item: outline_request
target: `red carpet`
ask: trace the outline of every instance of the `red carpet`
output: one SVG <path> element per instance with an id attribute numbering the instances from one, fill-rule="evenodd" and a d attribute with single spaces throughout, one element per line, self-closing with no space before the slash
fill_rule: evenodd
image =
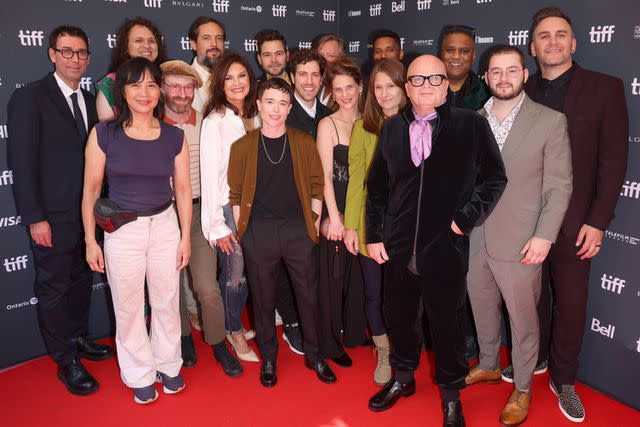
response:
<path id="1" fill-rule="evenodd" d="M 161 395 L 157 401 L 147 406 L 134 404 L 132 392 L 121 383 L 115 359 L 104 362 L 85 362 L 87 367 L 100 383 L 101 388 L 96 394 L 85 397 L 71 396 L 56 378 L 54 363 L 47 356 L 0 374 L 0 426 L 212 426 L 216 427 L 273 426 L 352 427 L 441 426 L 438 390 L 430 378 L 429 354 L 424 355 L 417 377 L 417 393 L 411 398 L 403 399 L 391 410 L 381 413 L 372 413 L 367 407 L 368 398 L 379 389 L 371 382 L 375 359 L 370 349 L 362 348 L 348 351 L 354 360 L 354 366 L 348 369 L 333 366 L 339 381 L 332 385 L 319 382 L 314 373 L 304 368 L 302 356 L 295 355 L 281 342 L 278 364 L 278 385 L 272 389 L 263 388 L 259 382 L 259 364 L 244 362 L 245 372 L 241 377 L 227 378 L 213 358 L 211 349 L 194 333 L 199 360 L 195 367 L 182 369 L 188 387 L 178 395 Z M 496 426 L 501 409 L 511 390 L 511 385 L 504 383 L 498 385 L 477 385 L 464 390 L 462 396 L 467 425 L 473 427 Z M 606 427 L 640 426 L 640 413 L 581 384 L 575 386 L 583 399 L 587 416 L 583 426 Z M 575 425 L 564 418 L 557 407 L 557 401 L 548 387 L 548 373 L 535 377 L 532 404 L 528 420 L 524 425 L 549 427 Z"/>

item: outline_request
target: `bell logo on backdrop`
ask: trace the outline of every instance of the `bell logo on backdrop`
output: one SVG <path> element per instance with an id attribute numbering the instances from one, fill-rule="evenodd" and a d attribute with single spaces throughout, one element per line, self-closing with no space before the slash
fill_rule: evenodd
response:
<path id="1" fill-rule="evenodd" d="M 376 3 L 378 4 L 371 4 L 369 10 L 370 16 L 380 16 L 381 14 L 382 8 L 382 4 L 380 3 Z"/>
<path id="2" fill-rule="evenodd" d="M 272 13 L 274 17 L 278 17 L 285 18 L 286 16 L 287 6 L 285 5 L 273 4 L 272 9 Z"/>
<path id="3" fill-rule="evenodd" d="M 508 44 L 512 46 L 523 46 L 527 44 L 528 37 L 529 31 L 527 30 L 513 30 L 509 32 L 508 39 Z"/>
<path id="4" fill-rule="evenodd" d="M 37 46 L 42 46 L 44 38 L 44 32 L 40 30 L 20 30 L 18 36 L 19 41 L 22 46 L 28 46 L 32 47 Z"/>
<path id="5" fill-rule="evenodd" d="M 4 228 L 19 225 L 21 222 L 21 216 L 11 216 L 9 217 L 0 217 L 0 228 Z"/>
<path id="6" fill-rule="evenodd" d="M 631 91 L 632 95 L 640 95 L 640 82 L 639 82 L 637 77 L 634 77 L 633 81 L 631 83 Z"/>
<path id="7" fill-rule="evenodd" d="M 298 45 L 298 49 L 301 50 L 306 50 L 311 49 L 311 42 L 305 41 L 299 41 Z"/>
<path id="8" fill-rule="evenodd" d="M 5 258 L 4 261 L 4 267 L 7 272 L 13 272 L 25 269 L 27 268 L 28 255 L 22 255 L 17 257 Z"/>
<path id="9" fill-rule="evenodd" d="M 0 139 L 7 139 L 8 137 L 8 131 L 7 126 L 5 123 L 4 125 L 0 125 Z"/>
<path id="10" fill-rule="evenodd" d="M 13 183 L 13 177 L 12 170 L 4 170 L 0 175 L 0 186 L 12 185 Z"/>
<path id="11" fill-rule="evenodd" d="M 144 0 L 144 6 L 148 8 L 161 8 L 162 6 L 162 1 L 164 0 Z"/>
<path id="12" fill-rule="evenodd" d="M 591 330 L 609 338 L 610 339 L 614 339 L 615 330 L 615 326 L 611 324 L 605 326 L 601 324 L 600 320 L 594 317 L 591 323 Z"/>
<path id="13" fill-rule="evenodd" d="M 603 274 L 601 278 L 601 288 L 607 291 L 620 295 L 623 289 L 626 285 L 626 281 L 622 279 L 615 277 L 611 275 Z"/>
<path id="14" fill-rule="evenodd" d="M 107 37 L 106 37 L 108 48 L 112 49 L 115 47 L 116 39 L 116 34 L 107 34 Z"/>
<path id="15" fill-rule="evenodd" d="M 228 13 L 230 1 L 228 0 L 213 0 L 212 3 L 212 7 L 214 12 L 219 13 Z"/>
<path id="16" fill-rule="evenodd" d="M 622 189 L 619 196 L 621 196 L 638 199 L 640 196 L 640 182 L 633 182 L 628 180 L 622 185 Z"/>
<path id="17" fill-rule="evenodd" d="M 244 39 L 244 48 L 246 52 L 257 52 L 258 48 L 256 39 Z"/>
<path id="18" fill-rule="evenodd" d="M 432 0 L 417 0 L 417 10 L 420 11 L 430 10 Z"/>
<path id="19" fill-rule="evenodd" d="M 590 43 L 609 43 L 612 41 L 612 37 L 615 31 L 615 25 L 605 25 L 603 26 L 592 26 L 589 33 L 590 37 Z"/>
<path id="20" fill-rule="evenodd" d="M 391 12 L 394 13 L 403 12 L 406 10 L 405 1 L 406 0 L 401 0 L 403 1 L 397 2 L 393 1 L 391 5 Z"/>
<path id="21" fill-rule="evenodd" d="M 191 50 L 189 37 L 182 36 L 180 39 L 180 46 L 182 50 L 187 51 Z"/>
<path id="22" fill-rule="evenodd" d="M 325 10 L 327 9 L 323 10 L 323 21 L 328 22 L 335 22 L 336 12 L 335 10 Z"/>
<path id="23" fill-rule="evenodd" d="M 359 52 L 360 45 L 360 41 L 349 41 L 348 48 L 350 53 L 355 53 Z"/>

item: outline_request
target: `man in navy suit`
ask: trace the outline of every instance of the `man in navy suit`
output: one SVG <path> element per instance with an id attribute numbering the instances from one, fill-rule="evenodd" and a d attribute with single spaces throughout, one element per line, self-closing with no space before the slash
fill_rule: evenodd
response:
<path id="1" fill-rule="evenodd" d="M 72 394 L 86 395 L 98 390 L 98 383 L 85 369 L 79 359 L 104 360 L 114 356 L 109 346 L 94 343 L 86 339 L 88 313 L 91 291 L 91 273 L 84 258 L 84 240 L 81 213 L 84 161 L 84 150 L 88 132 L 97 121 L 95 97 L 78 86 L 89 63 L 88 37 L 82 29 L 70 26 L 61 26 L 53 30 L 49 38 L 49 57 L 56 71 L 37 81 L 15 91 L 8 104 L 8 126 L 12 132 L 8 145 L 8 160 L 15 177 L 13 186 L 16 208 L 28 230 L 36 272 L 35 291 L 38 301 L 38 318 L 43 339 L 50 355 L 58 365 L 58 377 Z"/>

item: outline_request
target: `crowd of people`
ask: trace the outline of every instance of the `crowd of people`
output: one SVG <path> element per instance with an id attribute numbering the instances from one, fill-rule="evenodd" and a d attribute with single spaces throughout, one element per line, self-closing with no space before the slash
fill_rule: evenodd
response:
<path id="1" fill-rule="evenodd" d="M 364 76 L 356 60 L 345 55 L 343 39 L 333 33 L 317 36 L 311 48 L 290 52 L 281 31 L 266 28 L 257 34 L 259 80 L 244 55 L 225 51 L 226 30 L 222 22 L 203 15 L 188 28 L 194 62 L 167 59 L 162 33 L 146 18 L 127 19 L 118 30 L 108 73 L 96 84 L 96 97 L 78 86 L 91 58 L 88 37 L 80 27 L 60 26 L 50 33 L 48 55 L 56 71 L 14 93 L 8 105 L 8 161 L 15 174 L 15 204 L 29 235 L 35 263 L 39 323 L 47 349 L 58 366 L 57 376 L 72 394 L 87 395 L 100 388 L 80 359 L 105 360 L 115 355 L 112 347 L 86 339 L 92 271 L 107 274 L 116 322 L 116 351 L 121 377 L 140 405 L 157 400 L 156 381 L 168 395 L 185 389 L 180 370 L 197 362 L 191 326 L 200 330 L 226 376 L 241 376 L 244 362 L 260 363 L 260 383 L 267 388 L 277 385 L 277 323 L 282 322 L 283 339 L 322 383 L 338 381 L 330 364 L 353 366 L 347 348 L 370 345 L 378 353 L 372 380 L 381 388 L 369 401 L 369 409 L 382 412 L 416 391 L 414 376 L 424 346 L 435 352 L 435 378 L 442 397 L 443 426 L 465 426 L 459 390 L 478 383 L 510 382 L 515 385 L 500 414 L 501 424 L 515 427 L 526 420 L 532 396 L 532 376 L 551 370 L 549 385 L 563 414 L 574 423 L 585 420 L 585 412 L 574 385 L 585 320 L 590 259 L 601 250 L 603 233 L 612 218 L 626 168 L 628 119 L 621 80 L 582 68 L 571 58 L 577 47 L 570 18 L 556 7 L 540 9 L 532 19 L 530 53 L 538 61 L 538 72 L 527 70 L 524 53 L 515 46 L 496 45 L 487 50 L 483 76 L 471 71 L 476 58 L 475 29 L 464 25 L 443 26 L 436 55 L 419 55 L 405 67 L 399 35 L 386 29 L 372 34 L 372 69 Z M 509 327 L 511 363 L 500 369 L 502 306 Z M 244 326 L 242 316 L 248 297 L 253 305 L 254 330 Z M 255 338 L 259 354 L 247 343 Z"/>

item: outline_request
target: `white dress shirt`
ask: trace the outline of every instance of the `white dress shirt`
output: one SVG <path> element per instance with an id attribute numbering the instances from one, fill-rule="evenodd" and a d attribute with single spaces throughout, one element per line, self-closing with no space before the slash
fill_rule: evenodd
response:
<path id="1" fill-rule="evenodd" d="M 79 85 L 75 91 L 71 88 L 59 77 L 57 73 L 54 73 L 55 79 L 65 98 L 73 116 L 76 117 L 73 113 L 73 106 L 71 98 L 70 99 L 71 94 L 76 93 L 78 94 L 77 98 L 79 107 L 82 113 L 86 129 L 88 135 L 88 122 L 87 111 L 83 93 Z"/>
<path id="2" fill-rule="evenodd" d="M 202 87 L 195 90 L 194 99 L 192 103 L 193 108 L 202 113 L 209 99 L 210 82 L 210 78 L 211 74 L 208 70 L 197 62 L 197 58 L 195 56 L 191 65 L 196 71 L 200 77 L 203 83 Z"/>
<path id="3" fill-rule="evenodd" d="M 294 96 L 295 98 L 303 109 L 310 117 L 315 118 L 317 110 L 317 102 L 318 102 L 316 98 L 314 98 L 314 103 L 312 108 L 307 107 L 304 100 L 298 96 L 297 92 L 294 91 Z"/>
<path id="4" fill-rule="evenodd" d="M 201 223 L 204 236 L 210 243 L 231 233 L 230 228 L 226 225 L 222 207 L 229 203 L 229 188 L 227 175 L 231 145 L 246 134 L 242 119 L 227 107 L 223 115 L 214 111 L 203 120 L 200 141 L 201 200 Z M 254 119 L 254 127 L 259 127 L 260 123 L 258 115 Z"/>

